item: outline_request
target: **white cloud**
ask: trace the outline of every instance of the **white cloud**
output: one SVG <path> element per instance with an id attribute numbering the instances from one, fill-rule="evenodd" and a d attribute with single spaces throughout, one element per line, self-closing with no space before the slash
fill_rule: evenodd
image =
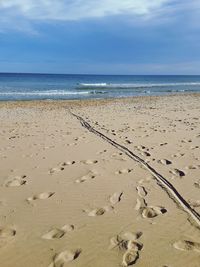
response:
<path id="1" fill-rule="evenodd" d="M 77 20 L 91 18 L 128 14 L 131 15 L 146 16 L 155 12 L 159 9 L 166 3 L 172 2 L 170 0 L 0 0 L 0 10 L 1 14 L 5 14 L 10 17 L 18 15 L 23 16 L 29 19 L 34 20 Z"/>
<path id="2" fill-rule="evenodd" d="M 35 28 L 34 23 L 60 21 L 66 22 L 69 21 L 76 21 L 92 19 L 98 19 L 106 17 L 123 16 L 123 21 L 124 21 L 131 25 L 152 26 L 166 24 L 172 24 L 180 19 L 183 23 L 187 21 L 187 27 L 193 27 L 191 28 L 199 27 L 200 5 L 200 0 L 150 0 L 0 0 L 0 32 L 10 30 L 28 32 L 32 34 L 39 34 Z M 187 19 L 182 19 L 187 13 Z"/>

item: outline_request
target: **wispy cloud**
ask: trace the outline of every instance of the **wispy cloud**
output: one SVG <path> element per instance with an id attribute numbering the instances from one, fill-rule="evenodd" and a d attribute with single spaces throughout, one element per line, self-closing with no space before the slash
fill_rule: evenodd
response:
<path id="1" fill-rule="evenodd" d="M 129 14 L 130 15 L 146 16 L 155 12 L 165 4 L 171 2 L 171 0 L 108 0 L 59 0 L 61 1 L 55 0 L 0 0 L 0 10 L 1 14 L 6 14 L 11 17 L 15 15 L 20 15 L 33 20 L 77 20 L 91 18 L 110 16 Z"/>
<path id="2" fill-rule="evenodd" d="M 147 25 L 150 20 L 153 25 L 173 21 L 177 17 L 186 12 L 194 22 L 196 25 L 196 20 L 199 16 L 200 3 L 199 0 L 152 0 L 0 0 L 0 31 L 3 29 L 8 29 L 34 31 L 32 24 L 34 22 L 44 23 L 54 21 L 75 21 L 95 19 L 100 19 L 106 17 L 121 16 L 128 21 L 132 21 L 137 24 L 139 23 Z"/>

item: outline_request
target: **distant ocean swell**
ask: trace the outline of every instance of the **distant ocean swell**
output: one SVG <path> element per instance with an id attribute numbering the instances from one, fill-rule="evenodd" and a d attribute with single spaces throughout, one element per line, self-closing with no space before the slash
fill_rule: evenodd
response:
<path id="1" fill-rule="evenodd" d="M 153 75 L 88 75 L 42 74 L 12 74 L 0 73 L 0 100 L 30 100 L 61 99 L 91 99 L 123 97 L 130 97 L 148 95 L 161 95 L 177 93 L 194 92 L 200 92 L 200 76 L 193 76 L 167 75 L 165 76 Z"/>
<path id="2" fill-rule="evenodd" d="M 200 82 L 190 82 L 186 83 L 142 83 L 144 84 L 136 83 L 129 83 L 131 84 L 123 83 L 119 84 L 105 83 L 82 83 L 78 84 L 77 88 L 114 88 L 149 88 L 156 87 L 181 86 L 200 86 Z"/>

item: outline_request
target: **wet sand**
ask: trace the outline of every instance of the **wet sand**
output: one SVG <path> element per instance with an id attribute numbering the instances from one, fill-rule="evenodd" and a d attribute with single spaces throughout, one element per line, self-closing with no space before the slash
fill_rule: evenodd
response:
<path id="1" fill-rule="evenodd" d="M 148 166 L 167 181 L 178 193 L 198 217 L 200 210 L 200 94 L 195 94 L 155 97 L 142 97 L 123 99 L 76 101 L 52 101 L 0 102 L 0 215 L 0 267 L 61 267 L 65 266 L 88 267 L 106 267 L 127 266 L 150 267 L 200 267 L 200 230 L 198 222 L 168 189 L 161 185 L 155 174 L 151 172 Z M 130 157 L 129 151 L 135 155 L 135 159 Z M 79 116 L 81 120 L 71 114 L 70 111 Z"/>

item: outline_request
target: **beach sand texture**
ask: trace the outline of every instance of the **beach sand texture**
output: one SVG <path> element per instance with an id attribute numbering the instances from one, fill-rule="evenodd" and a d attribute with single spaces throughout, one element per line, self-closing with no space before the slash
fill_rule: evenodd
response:
<path id="1" fill-rule="evenodd" d="M 65 266 L 88 267 L 106 267 L 127 266 L 150 267 L 200 267 L 200 226 L 176 200 L 176 199 L 166 192 L 149 170 L 118 148 L 87 129 L 80 122 L 70 111 L 84 119 L 89 125 L 108 138 L 132 152 L 150 166 L 176 189 L 180 195 L 198 215 L 200 210 L 200 94 L 155 97 L 141 97 L 125 99 L 90 101 L 60 101 L 0 102 L 0 254 L 0 267 L 61 267 Z"/>

